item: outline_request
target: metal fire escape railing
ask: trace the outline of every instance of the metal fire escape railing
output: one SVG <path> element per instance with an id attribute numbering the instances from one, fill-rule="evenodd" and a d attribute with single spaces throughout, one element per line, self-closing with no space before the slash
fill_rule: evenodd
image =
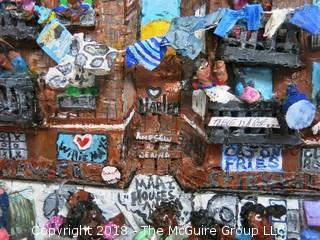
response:
<path id="1" fill-rule="evenodd" d="M 221 40 L 217 53 L 218 57 L 227 62 L 256 66 L 254 65 L 261 65 L 273 67 L 276 66 L 294 68 L 301 67 L 303 64 L 300 59 L 300 44 L 298 40 L 299 32 L 298 28 L 287 23 L 282 25 L 282 26 L 271 40 L 264 38 L 264 40 L 257 36 L 261 33 L 255 32 L 242 31 L 238 37 L 230 35 L 225 39 Z"/>
<path id="2" fill-rule="evenodd" d="M 23 74 L 18 75 L 13 75 L 9 77 L 0 77 L 0 122 L 5 123 L 9 123 L 25 125 L 30 125 L 38 123 L 40 120 L 40 112 L 35 91 L 33 80 L 31 79 L 29 75 Z"/>
<path id="3" fill-rule="evenodd" d="M 288 128 L 282 113 L 281 112 L 281 103 L 277 101 L 262 101 L 254 104 L 250 104 L 235 102 L 230 102 L 226 104 L 222 104 L 210 102 L 208 105 L 208 110 L 210 117 L 272 117 L 277 118 L 280 126 L 280 128 L 257 128 L 235 127 L 214 127 L 206 126 L 206 131 L 209 142 L 216 144 L 230 144 L 234 143 L 249 144 L 269 144 L 292 145 L 298 145 L 301 141 L 298 132 Z"/>
<path id="4" fill-rule="evenodd" d="M 13 12 L 4 10 L 0 10 L 0 37 L 17 41 L 28 40 L 35 40 L 38 36 L 40 30 L 40 26 L 36 23 L 35 19 L 31 19 L 29 22 Z"/>

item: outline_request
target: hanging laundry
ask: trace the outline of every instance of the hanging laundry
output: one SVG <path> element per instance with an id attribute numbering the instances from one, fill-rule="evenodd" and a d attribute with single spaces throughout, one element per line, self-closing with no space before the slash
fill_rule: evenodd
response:
<path id="1" fill-rule="evenodd" d="M 167 50 L 167 42 L 166 38 L 162 37 L 155 37 L 142 41 L 138 41 L 138 42 L 127 47 L 126 52 L 126 65 L 130 68 L 134 66 L 134 65 L 141 64 L 147 69 L 152 71 L 154 69 L 159 65 L 160 65 L 161 61 L 165 55 Z"/>
<path id="2" fill-rule="evenodd" d="M 174 18 L 171 23 L 169 30 L 165 37 L 168 41 L 168 42 L 177 52 L 183 56 L 187 56 L 191 59 L 195 59 L 200 53 L 204 46 L 203 42 L 195 36 L 194 32 L 202 29 L 202 30 L 207 28 L 216 26 L 220 20 L 224 15 L 226 11 L 225 9 L 218 9 L 218 10 L 207 15 L 202 17 L 191 16 Z"/>
<path id="3" fill-rule="evenodd" d="M 272 15 L 268 21 L 265 27 L 265 30 L 264 37 L 268 37 L 270 39 L 272 38 L 282 24 L 286 19 L 287 15 L 293 10 L 291 9 L 277 9 L 272 11 Z"/>
<path id="4" fill-rule="evenodd" d="M 315 5 L 307 5 L 302 9 L 300 9 L 295 12 L 290 22 L 291 23 L 305 30 L 314 35 L 319 34 L 320 32 L 320 7 Z"/>
<path id="5" fill-rule="evenodd" d="M 62 60 L 68 53 L 70 49 L 70 46 L 72 42 L 72 35 L 57 19 L 53 19 L 45 26 L 37 39 L 37 43 L 55 62 L 60 63 Z"/>
<path id="6" fill-rule="evenodd" d="M 320 227 L 320 211 L 313 211 L 316 209 L 320 209 L 320 201 L 304 201 L 304 208 L 307 222 L 308 226 L 319 227 Z"/>
<path id="7" fill-rule="evenodd" d="M 262 16 L 263 16 L 263 9 L 261 5 L 259 4 L 255 4 L 251 5 L 246 5 L 246 7 L 244 9 L 246 17 L 248 30 L 251 31 L 257 30 L 260 28 Z"/>
<path id="8" fill-rule="evenodd" d="M 246 5 L 245 7 L 238 11 L 227 9 L 226 13 L 222 18 L 214 32 L 214 34 L 215 34 L 221 37 L 225 37 L 227 33 L 229 33 L 238 21 L 243 19 L 247 21 L 247 26 L 249 31 L 254 31 L 259 29 L 263 13 L 263 9 L 261 5 L 259 4 L 254 4 L 252 5 Z"/>
<path id="9" fill-rule="evenodd" d="M 81 87 L 79 88 L 92 87 L 95 83 L 95 76 L 105 75 L 109 73 L 117 55 L 117 50 L 110 48 L 103 44 L 96 42 L 91 39 L 85 37 L 83 33 L 77 33 L 79 34 L 74 34 L 69 54 L 64 57 L 57 66 L 50 68 L 44 78 L 48 85 L 53 88 L 64 88 L 68 86 Z"/>

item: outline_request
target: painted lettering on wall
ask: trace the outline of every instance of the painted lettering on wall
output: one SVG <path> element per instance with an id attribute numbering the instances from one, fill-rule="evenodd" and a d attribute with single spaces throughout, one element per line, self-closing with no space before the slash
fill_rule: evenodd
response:
<path id="1" fill-rule="evenodd" d="M 155 208 L 155 206 L 160 205 L 161 202 L 174 202 L 179 209 L 177 218 L 179 225 L 183 225 L 188 222 L 190 218 L 190 213 L 193 211 L 192 196 L 193 195 L 184 193 L 180 188 L 173 178 L 169 176 L 162 177 L 153 175 L 151 176 L 147 176 L 137 175 L 133 180 L 129 188 L 127 193 L 122 192 L 118 194 L 119 203 L 127 208 L 126 209 L 133 212 L 141 218 L 150 221 L 150 216 L 152 212 Z"/>
<path id="2" fill-rule="evenodd" d="M 0 161 L 0 178 L 21 178 L 27 180 L 59 179 L 65 179 L 78 182 L 81 181 L 82 183 L 99 184 L 102 182 L 101 175 L 96 173 L 101 173 L 103 168 L 103 164 L 97 164 L 78 162 L 65 161 L 61 161 L 55 162 L 51 160 L 45 160 L 44 162 L 42 159 L 36 161 L 6 160 Z"/>
<path id="3" fill-rule="evenodd" d="M 223 145 L 222 164 L 222 169 L 227 172 L 277 172 L 282 171 L 282 151 L 281 147 L 277 146 L 254 146 L 235 144 L 230 145 Z"/>
<path id="4" fill-rule="evenodd" d="M 280 128 L 279 122 L 278 122 L 277 118 L 269 117 L 212 117 L 208 125 L 208 126 L 215 127 L 239 127 L 258 128 Z"/>
<path id="5" fill-rule="evenodd" d="M 265 191 L 282 192 L 294 190 L 297 191 L 301 190 L 304 192 L 308 191 L 313 192 L 316 190 L 320 190 L 319 181 L 320 183 L 320 178 L 319 174 L 308 173 L 286 172 L 281 173 L 269 172 L 262 172 L 259 174 L 245 172 L 227 172 L 221 173 L 221 171 L 214 171 L 210 173 L 210 177 L 209 182 L 206 186 L 206 188 L 214 189 L 219 188 L 217 189 L 225 188 L 223 189 L 242 190 L 247 190 L 254 191 L 258 190 Z"/>
<path id="6" fill-rule="evenodd" d="M 181 156 L 179 152 L 175 151 L 164 150 L 154 151 L 150 151 L 146 150 L 141 152 L 138 154 L 139 159 L 174 159 L 181 158 Z"/>
<path id="7" fill-rule="evenodd" d="M 136 140 L 148 141 L 155 142 L 162 142 L 171 143 L 173 139 L 172 136 L 165 135 L 161 134 L 145 134 L 138 132 L 137 132 L 135 136 Z"/>
<path id="8" fill-rule="evenodd" d="M 179 114 L 180 106 L 178 102 L 167 102 L 165 97 L 164 96 L 164 101 L 162 102 L 155 101 L 150 98 L 146 97 L 147 98 L 139 98 L 138 101 L 138 107 L 139 113 L 143 114 L 148 113 L 160 114 L 177 115 Z"/>
<path id="9" fill-rule="evenodd" d="M 303 148 L 302 151 L 302 157 L 301 155 L 302 161 L 302 171 L 307 172 L 320 172 L 320 147 L 318 147 L 314 146 L 316 147 L 311 147 Z"/>
<path id="10" fill-rule="evenodd" d="M 3 160 L 25 160 L 28 158 L 28 154 L 25 134 L 17 133 L 12 133 L 0 132 L 0 159 Z"/>
<path id="11" fill-rule="evenodd" d="M 108 153 L 107 149 L 108 143 L 108 138 L 106 135 L 94 134 L 90 134 L 82 135 L 78 134 L 60 133 L 58 136 L 56 144 L 57 148 L 57 160 L 66 160 L 83 162 L 100 163 L 104 163 L 108 158 Z"/>

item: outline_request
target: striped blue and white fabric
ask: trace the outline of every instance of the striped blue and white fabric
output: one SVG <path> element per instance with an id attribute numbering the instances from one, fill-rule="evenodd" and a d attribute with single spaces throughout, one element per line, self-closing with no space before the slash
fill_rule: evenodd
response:
<path id="1" fill-rule="evenodd" d="M 126 65 L 130 68 L 134 66 L 135 65 L 139 64 L 143 65 L 146 69 L 151 70 L 155 69 L 161 62 L 166 53 L 167 49 L 167 40 L 163 37 L 155 37 L 142 41 L 138 41 L 138 42 L 127 47 L 126 52 Z"/>

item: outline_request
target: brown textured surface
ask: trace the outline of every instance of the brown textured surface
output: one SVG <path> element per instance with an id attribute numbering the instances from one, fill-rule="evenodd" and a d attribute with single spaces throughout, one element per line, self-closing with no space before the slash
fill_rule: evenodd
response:
<path id="1" fill-rule="evenodd" d="M 107 163 L 118 167 L 123 176 L 117 187 L 127 187 L 134 174 L 143 174 L 174 175 L 183 187 L 194 189 L 211 189 L 225 191 L 231 190 L 242 191 L 308 192 L 319 193 L 320 176 L 315 174 L 300 174 L 300 146 L 283 150 L 283 164 L 284 174 L 259 173 L 227 174 L 221 170 L 222 145 L 207 145 L 204 138 L 188 124 L 181 116 L 186 116 L 196 125 L 203 130 L 208 117 L 203 121 L 192 109 L 192 92 L 181 92 L 178 88 L 183 75 L 182 61 L 178 57 L 168 56 L 158 68 L 151 72 L 140 66 L 125 72 L 122 59 L 115 68 L 110 75 L 99 79 L 100 94 L 97 100 L 97 111 L 75 111 L 63 112 L 55 106 L 56 96 L 59 92 L 40 84 L 39 101 L 46 120 L 44 126 L 32 129 L 21 129 L 17 127 L 1 126 L 0 131 L 16 132 L 26 132 L 28 141 L 29 159 L 25 161 L 0 161 L 1 177 L 16 178 L 17 164 L 25 164 L 24 177 L 19 178 L 46 181 L 58 181 L 65 179 L 82 184 L 103 184 L 100 173 L 103 166 L 98 164 L 69 163 L 64 167 L 62 172 L 65 176 L 56 176 L 57 168 L 61 167 L 56 158 L 56 140 L 58 132 L 97 133 L 107 134 L 109 138 L 109 159 Z M 127 1 L 108 1 L 96 0 L 97 24 L 95 30 L 83 30 L 96 37 L 99 42 L 103 42 L 109 46 L 121 49 L 137 40 L 139 36 L 138 32 L 140 12 L 138 0 L 134 1 L 131 6 L 127 6 Z M 146 97 L 146 87 L 161 87 L 162 93 L 167 95 L 169 101 L 180 102 L 181 112 L 180 116 L 146 114 L 142 115 L 136 112 L 132 120 L 126 129 L 114 131 L 100 129 L 92 130 L 88 127 L 81 129 L 50 128 L 54 125 L 73 124 L 121 124 L 135 106 L 137 101 L 137 97 Z M 288 80 L 295 76 L 294 81 L 303 92 L 310 96 L 311 92 L 311 80 L 312 62 L 320 59 L 320 53 L 309 51 L 307 44 L 307 34 L 301 34 L 301 41 L 303 46 L 302 57 L 306 66 L 297 71 L 285 69 L 274 69 L 274 91 L 277 97 L 283 98 Z M 39 48 L 28 50 L 24 47 L 21 51 L 32 70 L 39 73 L 46 72 L 48 67 L 55 65 Z M 171 143 L 156 143 L 145 141 L 138 141 L 133 137 L 137 131 L 147 134 L 168 134 L 178 140 L 181 133 L 185 131 L 190 138 L 185 140 L 191 147 L 178 141 Z M 155 150 L 169 146 L 172 151 L 178 151 L 182 154 L 180 159 L 137 159 L 137 153 L 143 149 Z M 206 2 L 211 11 L 221 7 L 227 7 L 226 1 L 220 0 L 205 1 L 201 0 L 182 0 L 182 15 L 194 15 L 195 10 Z M 207 36 L 207 53 L 213 60 L 218 40 L 210 33 Z M 274 7 L 291 7 L 303 5 L 304 1 L 280 1 L 274 1 Z M 79 166 L 81 170 L 83 178 L 76 177 L 73 170 Z M 203 152 L 189 139 L 205 144 Z M 50 167 L 47 174 L 40 173 L 45 167 Z M 303 132 L 304 136 L 312 137 L 309 130 Z M 45 1 L 52 6 L 54 1 Z M 203 160 L 196 155 L 204 155 Z"/>

